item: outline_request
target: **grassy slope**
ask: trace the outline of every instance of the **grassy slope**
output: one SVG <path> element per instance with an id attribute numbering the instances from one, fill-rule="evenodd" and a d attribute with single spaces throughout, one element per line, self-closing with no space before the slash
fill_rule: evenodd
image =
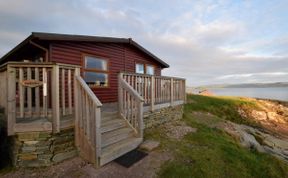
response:
<path id="1" fill-rule="evenodd" d="M 162 141 L 161 142 L 161 149 L 167 149 L 174 154 L 174 160 L 169 161 L 162 166 L 158 176 L 167 178 L 172 177 L 197 177 L 201 178 L 220 177 L 231 177 L 235 178 L 252 177 L 266 178 L 277 177 L 288 177 L 288 165 L 267 154 L 262 154 L 255 151 L 250 151 L 239 146 L 236 141 L 226 134 L 219 130 L 214 128 L 209 128 L 205 124 L 197 122 L 191 113 L 194 111 L 207 111 L 219 116 L 227 116 L 224 118 L 240 123 L 255 124 L 252 122 L 243 120 L 235 111 L 235 108 L 240 105 L 244 105 L 253 107 L 257 107 L 254 103 L 250 103 L 241 99 L 207 97 L 201 96 L 188 96 L 188 100 L 193 100 L 194 102 L 185 106 L 184 121 L 192 127 L 198 128 L 197 132 L 186 135 L 185 138 L 179 141 L 169 139 L 164 133 L 163 129 L 159 128 L 148 131 L 147 137 Z"/>

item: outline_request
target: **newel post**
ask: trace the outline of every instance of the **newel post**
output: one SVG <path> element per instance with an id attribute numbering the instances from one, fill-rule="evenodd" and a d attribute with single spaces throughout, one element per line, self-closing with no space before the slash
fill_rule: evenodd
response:
<path id="1" fill-rule="evenodd" d="M 80 68 L 77 67 L 76 69 L 75 67 L 73 80 L 74 86 L 74 102 L 75 118 L 75 144 L 78 149 L 79 147 L 80 142 L 79 139 L 79 126 L 80 112 L 80 108 L 81 104 L 78 102 L 80 102 L 79 98 L 79 94 L 80 90 L 79 86 L 78 86 L 76 77 L 79 76 L 80 76 Z"/>
<path id="2" fill-rule="evenodd" d="M 143 105 L 144 101 L 138 101 L 138 115 L 139 129 L 138 134 L 139 132 L 139 137 L 142 138 L 143 138 L 144 127 L 143 114 L 144 110 L 143 112 Z"/>
<path id="3" fill-rule="evenodd" d="M 151 111 L 154 111 L 155 97 L 155 78 L 154 74 L 151 78 L 151 93 L 150 91 L 151 95 L 151 109 L 150 107 Z"/>
<path id="4" fill-rule="evenodd" d="M 60 98 L 59 91 L 59 67 L 58 65 L 54 65 L 52 71 L 52 108 L 53 124 L 52 122 L 53 129 L 53 133 L 57 133 L 60 132 L 60 111 L 59 96 Z"/>
<path id="5" fill-rule="evenodd" d="M 118 104 L 119 114 L 121 115 L 123 112 L 123 91 L 121 86 L 121 82 L 123 79 L 123 73 L 119 73 L 118 78 Z"/>
<path id="6" fill-rule="evenodd" d="M 7 98 L 7 107 L 8 105 L 7 114 L 8 134 L 8 136 L 14 135 L 14 126 L 16 122 L 16 69 L 8 66 L 7 69 L 7 93 L 8 91 Z"/>
<path id="7" fill-rule="evenodd" d="M 170 80 L 170 105 L 173 106 L 174 96 L 174 82 L 172 77 Z"/>

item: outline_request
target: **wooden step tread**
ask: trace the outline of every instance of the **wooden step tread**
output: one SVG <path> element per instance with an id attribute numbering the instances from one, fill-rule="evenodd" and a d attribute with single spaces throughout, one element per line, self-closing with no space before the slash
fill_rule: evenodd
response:
<path id="1" fill-rule="evenodd" d="M 120 141 L 116 143 L 110 145 L 102 149 L 102 153 L 100 157 L 100 166 L 101 166 L 117 158 L 138 147 L 143 140 L 142 138 L 138 138 L 132 137 L 134 138 L 128 138 Z"/>
<path id="2" fill-rule="evenodd" d="M 102 148 L 104 148 L 110 145 L 120 141 L 126 139 L 130 137 L 133 137 L 134 132 L 133 129 L 126 127 L 124 128 L 118 129 L 102 134 L 101 140 L 102 140 L 101 144 Z"/>
<path id="3" fill-rule="evenodd" d="M 103 122 L 101 125 L 101 133 L 103 133 L 115 130 L 116 129 L 118 129 L 126 126 L 126 121 L 122 119 L 116 119 L 112 120 L 104 121 Z"/>
<path id="4" fill-rule="evenodd" d="M 109 111 L 104 111 L 102 112 L 101 113 L 102 118 L 103 117 L 107 117 L 111 116 L 118 115 L 118 111 L 113 111 L 107 112 Z"/>

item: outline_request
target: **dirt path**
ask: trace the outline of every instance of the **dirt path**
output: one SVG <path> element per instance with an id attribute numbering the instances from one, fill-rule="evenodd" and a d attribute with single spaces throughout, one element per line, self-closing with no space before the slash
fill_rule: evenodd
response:
<path id="1" fill-rule="evenodd" d="M 0 173 L 0 177 L 9 178 L 23 178 L 30 177 L 34 178 L 44 177 L 75 178 L 90 177 L 113 178 L 136 178 L 134 177 L 141 178 L 151 178 L 156 176 L 156 173 L 160 167 L 162 163 L 172 158 L 170 155 L 166 153 L 158 151 L 154 151 L 149 153 L 150 154 L 129 168 L 122 167 L 122 166 L 114 162 L 112 162 L 99 169 L 95 169 L 91 164 L 84 163 L 86 162 L 79 157 L 78 157 L 65 161 L 57 165 L 45 168 L 31 169 L 19 169 L 15 171 L 2 175 Z"/>

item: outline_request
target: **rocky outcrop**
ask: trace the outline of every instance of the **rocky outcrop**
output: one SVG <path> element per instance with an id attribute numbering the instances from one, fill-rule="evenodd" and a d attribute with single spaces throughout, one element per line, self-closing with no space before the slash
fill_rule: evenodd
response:
<path id="1" fill-rule="evenodd" d="M 244 118 L 250 119 L 253 120 L 258 123 L 264 128 L 276 134 L 278 134 L 284 137 L 288 138 L 288 108 L 285 106 L 275 101 L 263 100 L 255 99 L 251 99 L 249 100 L 254 100 L 259 108 L 256 110 L 257 109 L 245 108 L 238 108 L 238 113 Z"/>
<path id="2" fill-rule="evenodd" d="M 284 160 L 288 162 L 288 139 L 282 137 L 276 136 L 268 132 L 259 129 L 244 125 L 237 124 L 229 121 L 226 121 L 222 123 L 219 123 L 218 128 L 223 130 L 230 135 L 239 141 L 240 145 L 241 145 L 246 148 L 253 149 L 254 149 L 260 152 L 265 152 L 271 154 Z"/>

